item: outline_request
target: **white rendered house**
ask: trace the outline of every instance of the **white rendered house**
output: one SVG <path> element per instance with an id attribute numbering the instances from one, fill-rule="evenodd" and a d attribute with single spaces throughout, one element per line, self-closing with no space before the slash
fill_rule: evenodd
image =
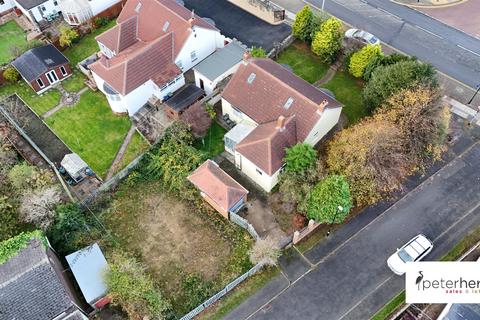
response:
<path id="1" fill-rule="evenodd" d="M 109 8 L 114 5 L 120 2 L 122 0 L 58 0 L 61 11 L 65 21 L 71 25 L 77 25 L 81 24 Z"/>
<path id="2" fill-rule="evenodd" d="M 218 29 L 177 3 L 173 0 L 128 0 L 117 20 L 117 25 L 96 38 L 100 48 L 102 56 L 100 60 L 89 66 L 98 87 L 107 97 L 113 112 L 134 115 L 153 95 L 159 99 L 164 100 L 185 84 L 183 73 L 189 70 L 218 49 L 224 47 L 224 38 Z"/>
<path id="3" fill-rule="evenodd" d="M 244 60 L 226 87 L 222 95 L 222 113 L 238 124 L 224 136 L 225 150 L 234 156 L 236 167 L 249 177 L 266 191 L 270 192 L 277 183 L 284 164 L 285 149 L 299 143 L 307 143 L 314 146 L 337 124 L 342 110 L 342 105 L 332 97 L 313 86 L 295 75 L 289 70 L 270 59 L 253 58 Z"/>
<path id="4" fill-rule="evenodd" d="M 4 0 L 0 2 L 0 16 L 4 12 L 16 7 L 18 9 L 34 24 L 34 26 L 38 27 L 38 23 L 40 23 L 47 20 L 47 17 L 56 14 L 60 13 L 59 0 Z"/>

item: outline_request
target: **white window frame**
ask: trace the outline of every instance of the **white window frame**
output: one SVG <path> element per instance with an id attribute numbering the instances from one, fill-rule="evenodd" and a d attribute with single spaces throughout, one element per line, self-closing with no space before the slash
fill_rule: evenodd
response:
<path id="1" fill-rule="evenodd" d="M 45 85 L 42 79 L 41 78 L 37 78 L 39 79 L 36 79 L 37 83 L 40 87 L 40 88 L 44 88 L 45 86 Z"/>
<path id="2" fill-rule="evenodd" d="M 193 50 L 190 55 L 191 59 L 191 62 L 196 62 L 194 61 L 198 60 L 198 58 L 196 54 L 196 52 L 197 51 Z"/>
<path id="3" fill-rule="evenodd" d="M 60 66 L 60 70 L 62 75 L 65 76 L 68 74 L 65 67 L 64 66 Z"/>
<path id="4" fill-rule="evenodd" d="M 53 84 L 59 81 L 59 79 L 55 71 L 56 70 L 52 70 L 46 73 L 45 74 L 50 84 Z M 50 78 L 51 77 L 54 81 L 51 81 Z"/>

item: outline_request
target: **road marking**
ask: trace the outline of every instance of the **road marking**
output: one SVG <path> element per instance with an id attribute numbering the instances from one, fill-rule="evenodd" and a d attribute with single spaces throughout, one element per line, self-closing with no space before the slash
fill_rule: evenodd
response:
<path id="1" fill-rule="evenodd" d="M 438 38 L 443 39 L 444 39 L 443 37 L 435 33 L 428 30 L 417 25 L 416 26 L 416 27 Z"/>
<path id="2" fill-rule="evenodd" d="M 456 46 L 475 55 L 480 57 L 480 54 L 469 49 L 457 44 Z"/>
<path id="3" fill-rule="evenodd" d="M 378 10 L 383 12 L 396 18 L 401 21 L 403 21 L 403 18 L 400 17 L 380 7 L 373 7 L 376 8 Z"/>

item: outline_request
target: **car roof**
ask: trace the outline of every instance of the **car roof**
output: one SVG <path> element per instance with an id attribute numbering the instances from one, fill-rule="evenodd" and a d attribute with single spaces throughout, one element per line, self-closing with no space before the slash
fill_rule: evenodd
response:
<path id="1" fill-rule="evenodd" d="M 422 235 L 419 235 L 414 238 L 408 243 L 404 246 L 404 250 L 414 259 L 415 259 L 423 253 L 431 246 L 431 242 Z"/>

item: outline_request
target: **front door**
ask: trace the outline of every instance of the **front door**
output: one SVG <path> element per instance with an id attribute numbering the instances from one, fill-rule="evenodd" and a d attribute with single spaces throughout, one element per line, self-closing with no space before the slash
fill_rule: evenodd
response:
<path id="1" fill-rule="evenodd" d="M 52 84 L 53 84 L 59 81 L 58 77 L 55 72 L 54 70 L 47 72 L 46 75 L 51 85 Z"/>
<path id="2" fill-rule="evenodd" d="M 205 88 L 204 87 L 204 83 L 203 79 L 200 79 L 200 87 L 203 91 Z"/>

